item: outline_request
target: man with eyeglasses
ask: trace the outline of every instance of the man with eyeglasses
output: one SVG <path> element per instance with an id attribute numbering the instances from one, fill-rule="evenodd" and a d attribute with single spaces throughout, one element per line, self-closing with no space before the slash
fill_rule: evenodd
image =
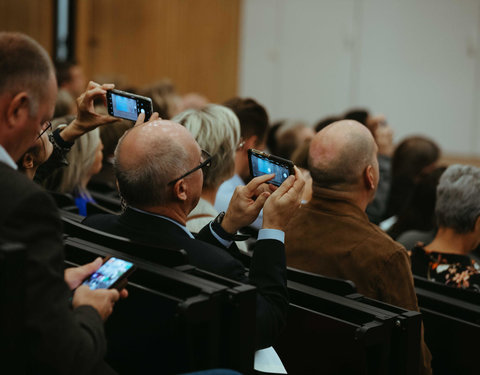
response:
<path id="1" fill-rule="evenodd" d="M 134 127 L 121 138 L 115 152 L 115 170 L 120 194 L 128 208 L 120 215 L 94 215 L 85 219 L 84 224 L 109 233 L 126 237 L 136 241 L 185 250 L 193 266 L 242 282 L 257 286 L 256 349 L 272 345 L 285 323 L 288 305 L 286 286 L 286 273 L 284 239 L 284 228 L 299 206 L 305 182 L 297 168 L 295 176 L 291 176 L 274 192 L 264 184 L 275 175 L 266 175 L 252 179 L 247 185 L 237 187 L 227 210 L 202 229 L 196 239 L 186 227 L 187 217 L 197 204 L 202 192 L 203 172 L 210 164 L 210 155 L 202 150 L 189 131 L 180 124 L 164 120 L 154 120 Z M 263 226 L 259 233 L 248 277 L 244 266 L 233 256 L 238 250 L 233 242 L 237 239 L 237 230 L 248 225 L 255 220 L 262 207 L 264 211 Z"/>
<path id="2" fill-rule="evenodd" d="M 25 284 L 25 306 L 23 324 L 17 331 L 23 335 L 24 347 L 21 354 L 20 372 L 74 374 L 108 373 L 110 369 L 102 362 L 107 347 L 103 329 L 103 321 L 111 314 L 114 304 L 120 296 L 117 290 L 91 290 L 85 286 L 79 286 L 85 277 L 94 272 L 102 264 L 99 259 L 85 266 L 64 271 L 62 229 L 57 209 L 52 199 L 37 185 L 17 171 L 16 163 L 49 126 L 49 120 L 53 114 L 57 90 L 53 66 L 47 53 L 39 44 L 25 35 L 17 33 L 0 32 L 0 198 L 1 202 L 0 219 L 0 241 L 22 243 L 26 249 L 26 261 L 25 272 L 10 282 L 16 283 L 22 280 Z M 74 131 L 84 125 L 85 116 L 96 116 L 92 112 L 84 114 L 69 131 Z M 103 95 L 106 90 L 98 85 L 89 94 Z M 9 309 L 8 305 L 0 301 L 0 309 Z M 9 337 L 2 337 L 2 344 L 8 345 Z M 2 365 L 8 370 L 8 366 L 2 359 Z"/>

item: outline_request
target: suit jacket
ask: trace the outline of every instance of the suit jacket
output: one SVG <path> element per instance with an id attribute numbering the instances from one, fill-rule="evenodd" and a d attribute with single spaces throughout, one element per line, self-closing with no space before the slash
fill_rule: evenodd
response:
<path id="1" fill-rule="evenodd" d="M 24 279 L 26 286 L 26 306 L 24 327 L 19 327 L 19 331 L 25 329 L 25 355 L 26 367 L 35 373 L 62 374 L 89 374 L 102 363 L 106 348 L 102 318 L 92 306 L 82 306 L 72 311 L 69 300 L 72 294 L 64 280 L 64 261 L 61 223 L 56 206 L 48 194 L 27 178 L 0 161 L 0 238 L 6 241 L 23 243 L 26 247 L 26 272 L 18 277 Z"/>
<path id="2" fill-rule="evenodd" d="M 289 266 L 327 276 L 351 280 L 356 284 L 358 292 L 368 297 L 410 310 L 418 311 L 418 307 L 408 255 L 405 249 L 368 220 L 367 214 L 357 206 L 344 197 L 342 193 L 314 186 L 312 199 L 309 203 L 299 209 L 288 225 L 286 232 L 286 251 Z M 422 338 L 422 373 L 431 373 L 430 364 L 431 356 Z"/>
<path id="3" fill-rule="evenodd" d="M 201 230 L 195 239 L 190 238 L 186 232 L 176 224 L 162 218 L 137 211 L 127 208 L 125 212 L 121 215 L 100 214 L 85 218 L 83 223 L 94 228 L 113 234 L 129 238 L 136 241 L 145 242 L 160 246 L 166 246 L 179 249 L 183 249 L 187 252 L 191 264 L 199 268 L 245 283 L 257 286 L 256 337 L 256 347 L 261 348 L 271 346 L 285 324 L 288 305 L 288 298 L 286 286 L 286 269 L 284 244 L 276 240 L 258 240 L 253 256 L 248 277 L 244 266 L 234 256 L 238 250 L 233 244 L 230 249 L 226 249 L 212 234 L 208 225 Z"/>

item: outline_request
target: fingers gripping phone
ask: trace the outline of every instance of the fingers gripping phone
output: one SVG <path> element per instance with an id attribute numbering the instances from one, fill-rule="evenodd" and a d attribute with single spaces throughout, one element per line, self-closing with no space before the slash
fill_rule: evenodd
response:
<path id="1" fill-rule="evenodd" d="M 267 174 L 274 173 L 275 177 L 267 183 L 279 186 L 287 179 L 289 175 L 294 174 L 294 165 L 292 161 L 260 151 L 253 149 L 249 149 L 248 152 L 250 171 L 252 178 Z"/>
<path id="2" fill-rule="evenodd" d="M 108 113 L 112 116 L 130 120 L 136 121 L 140 113 L 145 113 L 145 122 L 149 119 L 153 112 L 152 100 L 150 98 L 130 93 L 118 90 L 108 90 L 106 95 L 107 99 L 107 103 Z"/>
<path id="3" fill-rule="evenodd" d="M 126 278 L 134 271 L 136 267 L 133 263 L 118 258 L 112 257 L 106 259 L 103 265 L 82 283 L 88 286 L 93 290 L 98 289 L 107 289 L 114 288 L 120 290 L 126 286 L 127 280 Z"/>

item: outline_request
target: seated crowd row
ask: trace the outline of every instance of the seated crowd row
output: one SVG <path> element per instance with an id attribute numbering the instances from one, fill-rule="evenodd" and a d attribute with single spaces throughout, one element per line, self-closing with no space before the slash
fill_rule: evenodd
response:
<path id="1" fill-rule="evenodd" d="M 126 292 L 84 290 L 77 282 L 98 268 L 98 263 L 82 266 L 73 280 L 69 271 L 63 276 L 73 293 L 73 312 L 69 308 L 66 285 L 60 286 L 61 234 L 57 211 L 42 189 L 12 169 L 16 169 L 53 192 L 70 194 L 85 225 L 134 240 L 185 250 L 193 266 L 257 287 L 256 327 L 256 348 L 272 346 L 286 323 L 288 300 L 286 284 L 286 266 L 353 281 L 361 294 L 405 309 L 419 311 L 411 272 L 453 286 L 480 290 L 480 268 L 469 254 L 480 244 L 480 169 L 472 166 L 453 165 L 446 168 L 437 166 L 441 151 L 430 139 L 411 136 L 394 148 L 391 129 L 382 116 L 371 116 L 367 111 L 357 110 L 321 121 L 314 130 L 305 125 L 286 121 L 270 126 L 266 109 L 254 99 L 233 98 L 222 104 L 211 104 L 202 97 L 191 96 L 180 102 L 170 85 L 164 90 L 145 89 L 137 92 L 153 97 L 156 111 L 147 122 L 141 114 L 135 125 L 109 116 L 101 104 L 112 84 L 89 83 L 85 92 L 79 95 L 74 112 L 53 121 L 49 122 L 57 96 L 57 89 L 51 61 L 38 44 L 23 35 L 4 33 L 0 35 L 0 68 L 7 73 L 0 84 L 2 119 L 10 119 L 6 114 L 27 111 L 28 115 L 0 123 L 1 189 L 7 208 L 0 216 L 0 236 L 4 239 L 27 243 L 31 259 L 39 258 L 36 267 L 55 268 L 53 281 L 62 292 L 51 291 L 50 300 L 64 299 L 62 307 L 54 311 L 68 320 L 74 312 L 82 324 L 70 321 L 64 325 L 99 334 L 95 311 L 105 320 L 111 312 L 114 302 Z M 295 162 L 295 172 L 278 189 L 267 183 L 274 175 L 251 178 L 247 150 L 262 149 Z M 88 208 L 95 190 L 118 200 L 120 212 L 89 215 Z M 431 374 L 431 354 L 422 339 L 419 373 Z M 35 361 L 46 367 L 62 367 L 58 357 L 40 356 L 41 350 L 34 353 Z M 47 345 L 49 335 L 39 321 L 33 321 L 30 328 L 33 334 L 43 333 L 39 346 Z M 90 366 L 100 366 L 103 350 L 90 348 Z M 252 263 L 248 272 L 238 258 L 239 251 L 252 252 Z M 69 75 L 57 68 L 60 91 L 68 89 Z M 49 90 L 38 90 L 24 76 L 34 76 Z M 31 279 L 52 278 L 37 269 L 31 271 Z M 30 306 L 39 306 L 42 293 L 31 294 Z M 17 64 L 24 56 L 30 56 L 37 64 Z M 27 215 L 24 205 L 36 211 L 37 215 Z M 72 348 L 60 347 L 51 350 L 67 352 Z M 36 94 L 36 113 L 31 102 Z M 22 97 L 30 106 L 22 107 Z M 7 131 L 17 126 L 16 133 Z"/>

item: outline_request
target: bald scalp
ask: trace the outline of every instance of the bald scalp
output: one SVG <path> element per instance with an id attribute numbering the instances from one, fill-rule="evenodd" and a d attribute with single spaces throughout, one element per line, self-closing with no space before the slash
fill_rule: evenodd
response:
<path id="1" fill-rule="evenodd" d="M 24 34 L 12 32 L 0 32 L 0 95 L 8 95 L 13 96 L 20 92 L 25 91 L 29 93 L 31 99 L 30 108 L 34 116 L 38 108 L 39 99 L 43 96 L 48 88 L 47 82 L 54 73 L 54 67 L 48 54 L 36 41 Z"/>
<path id="2" fill-rule="evenodd" d="M 309 153 L 309 163 L 311 175 L 314 183 L 321 187 L 343 190 L 349 190 L 358 184 L 363 174 L 368 165 L 373 165 L 376 157 L 376 144 L 369 130 L 363 125 L 356 121 L 350 120 L 342 120 L 331 124 L 316 134 L 311 143 Z"/>
<path id="3" fill-rule="evenodd" d="M 115 151 L 115 157 L 114 166 L 120 193 L 128 205 L 135 207 L 142 207 L 165 204 L 169 199 L 168 183 L 186 172 L 191 164 L 192 156 L 188 154 L 179 140 L 181 135 L 178 130 L 178 126 L 191 136 L 183 126 L 164 120 L 158 120 L 136 126 L 125 133 L 119 142 Z"/>

